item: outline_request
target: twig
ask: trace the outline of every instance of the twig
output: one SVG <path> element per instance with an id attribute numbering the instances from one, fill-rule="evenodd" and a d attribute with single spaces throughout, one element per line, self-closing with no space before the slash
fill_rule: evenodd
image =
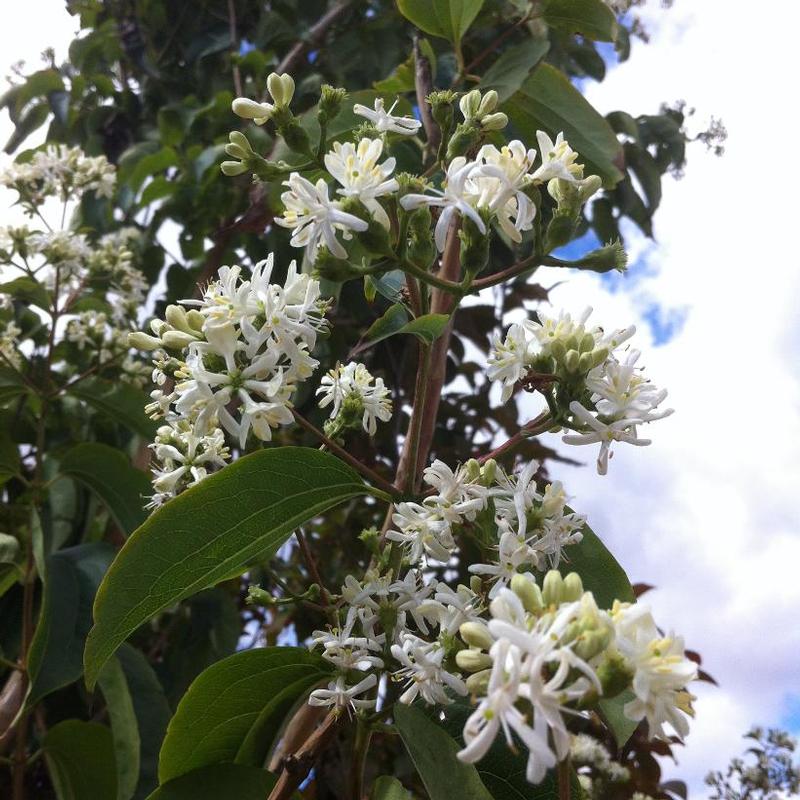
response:
<path id="1" fill-rule="evenodd" d="M 571 794 L 571 772 L 570 761 L 569 756 L 558 764 L 557 768 L 558 784 L 558 794 L 559 800 L 570 800 Z"/>
<path id="2" fill-rule="evenodd" d="M 294 409 L 291 410 L 296 420 L 301 426 L 314 435 L 322 442 L 335 454 L 358 471 L 378 488 L 392 496 L 401 496 L 402 492 L 370 468 L 354 457 L 345 449 L 328 437 Z"/>
<path id="3" fill-rule="evenodd" d="M 428 59 L 421 51 L 419 44 L 419 37 L 415 34 L 413 42 L 413 50 L 415 66 L 415 86 L 417 103 L 426 135 L 426 148 L 429 154 L 437 154 L 441 137 L 441 131 L 432 116 L 431 109 L 426 99 L 432 90 L 433 83 L 430 63 Z"/>
<path id="4" fill-rule="evenodd" d="M 518 276 L 539 266 L 541 262 L 540 256 L 534 254 L 527 258 L 513 264 L 505 270 L 488 276 L 484 278 L 475 280 L 472 284 L 472 289 L 479 290 L 493 286 Z"/>
<path id="5" fill-rule="evenodd" d="M 515 448 L 527 439 L 537 435 L 546 431 L 553 425 L 553 420 L 549 412 L 545 411 L 533 420 L 528 423 L 499 447 L 476 459 L 482 464 L 491 459 L 496 459 L 507 453 Z"/>

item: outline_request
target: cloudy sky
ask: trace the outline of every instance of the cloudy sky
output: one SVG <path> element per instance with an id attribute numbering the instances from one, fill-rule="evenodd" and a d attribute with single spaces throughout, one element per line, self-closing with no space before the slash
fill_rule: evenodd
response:
<path id="1" fill-rule="evenodd" d="M 637 341 L 653 381 L 669 388 L 674 415 L 652 427 L 653 447 L 619 449 L 604 479 L 589 469 L 560 469 L 577 506 L 619 557 L 633 579 L 658 586 L 648 597 L 663 625 L 684 633 L 690 646 L 703 652 L 706 668 L 720 681 L 720 688 L 699 686 L 696 723 L 673 773 L 689 779 L 694 799 L 706 796 L 701 777 L 742 749 L 741 735 L 753 723 L 785 726 L 800 734 L 800 579 L 800 413 L 800 266 L 794 229 L 797 207 L 792 151 L 800 122 L 794 84 L 796 33 L 800 12 L 784 0 L 763 0 L 758 4 L 734 4 L 727 0 L 677 0 L 668 12 L 653 0 L 645 13 L 653 39 L 647 47 L 636 43 L 631 61 L 586 91 L 602 113 L 621 107 L 635 114 L 656 112 L 660 102 L 684 99 L 695 108 L 698 130 L 712 114 L 723 119 L 730 133 L 724 158 L 716 158 L 694 145 L 683 181 L 667 180 L 653 243 L 631 235 L 628 242 L 634 258 L 629 276 L 611 284 L 594 275 L 575 276 L 552 293 L 554 305 L 577 311 L 590 303 L 597 321 L 611 328 L 637 322 Z M 0 25 L 0 63 L 26 58 L 33 64 L 41 48 L 51 44 L 62 58 L 74 26 L 59 0 L 29 0 L 15 6 L 13 24 Z M 546 285 L 566 277 L 554 270 L 541 278 Z M 6 115 L 0 118 L 0 138 L 6 139 Z"/>

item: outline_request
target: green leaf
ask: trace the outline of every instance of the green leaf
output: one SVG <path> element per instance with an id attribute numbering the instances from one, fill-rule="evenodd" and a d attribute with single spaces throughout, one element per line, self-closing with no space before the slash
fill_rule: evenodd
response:
<path id="1" fill-rule="evenodd" d="M 371 795 L 371 800 L 410 800 L 411 796 L 410 792 L 403 787 L 399 780 L 391 776 L 381 776 L 374 783 Z"/>
<path id="2" fill-rule="evenodd" d="M 394 708 L 395 723 L 405 746 L 423 782 L 431 800 L 492 800 L 492 796 L 482 781 L 475 766 L 461 762 L 456 757 L 459 747 L 450 734 L 418 708 L 397 703 Z"/>
<path id="3" fill-rule="evenodd" d="M 416 318 L 405 325 L 397 333 L 413 334 L 429 345 L 442 334 L 448 325 L 450 318 L 449 314 L 427 314 Z"/>
<path id="4" fill-rule="evenodd" d="M 373 88 L 378 92 L 388 94 L 398 94 L 412 92 L 416 90 L 415 67 L 415 58 L 413 52 L 406 60 L 397 66 L 393 72 L 388 77 L 373 84 Z M 421 38 L 419 42 L 420 50 L 430 63 L 432 75 L 436 75 L 436 66 L 437 60 L 435 52 L 427 39 Z"/>
<path id="5" fill-rule="evenodd" d="M 42 126 L 50 115 L 49 106 L 46 101 L 34 104 L 27 108 L 16 123 L 15 128 L 11 135 L 7 141 L 4 149 L 6 153 L 13 153 L 29 135 Z"/>
<path id="6" fill-rule="evenodd" d="M 483 6 L 484 0 L 397 0 L 398 8 L 403 15 L 417 27 L 429 34 L 447 39 L 455 44 L 459 42 L 472 23 Z"/>
<path id="7" fill-rule="evenodd" d="M 110 729 L 97 723 L 69 719 L 59 723 L 49 730 L 42 741 L 42 747 L 58 800 L 116 800 L 117 794 L 114 748 Z"/>
<path id="8" fill-rule="evenodd" d="M 586 165 L 586 174 L 598 174 L 607 186 L 613 186 L 622 179 L 623 175 L 617 165 L 621 160 L 621 147 L 614 132 L 608 123 L 572 85 L 565 75 L 551 65 L 544 63 L 539 66 L 516 93 L 502 106 L 524 141 L 535 142 L 536 131 L 541 129 L 553 136 L 562 131 L 572 147 L 579 153 L 579 161 Z"/>
<path id="9" fill-rule="evenodd" d="M 109 509 L 120 528 L 128 535 L 145 521 L 148 513 L 143 509 L 144 499 L 152 490 L 150 481 L 145 474 L 131 465 L 128 458 L 121 452 L 107 445 L 93 442 L 85 442 L 74 447 L 65 454 L 60 464 L 60 472 L 72 477 L 85 485 L 97 495 Z"/>
<path id="10" fill-rule="evenodd" d="M 58 551 L 47 558 L 43 605 L 30 649 L 29 662 L 31 685 L 27 701 L 28 707 L 32 707 L 46 695 L 79 679 L 82 673 L 82 655 L 86 637 L 91 626 L 91 609 L 97 588 L 114 555 L 114 549 L 108 543 L 89 543 Z"/>
<path id="11" fill-rule="evenodd" d="M 132 170 L 127 182 L 133 191 L 138 191 L 146 178 L 164 171 L 170 167 L 176 166 L 179 163 L 177 154 L 173 148 L 169 146 L 165 146 L 156 152 L 145 156 L 138 161 Z"/>
<path id="12" fill-rule="evenodd" d="M 4 405 L 27 392 L 27 388 L 17 372 L 9 368 L 0 367 L 0 405 Z"/>
<path id="13" fill-rule="evenodd" d="M 550 26 L 569 34 L 578 33 L 590 39 L 601 41 L 612 42 L 616 40 L 618 28 L 616 17 L 607 4 L 600 0 L 547 0 L 543 12 L 543 19 Z"/>
<path id="14" fill-rule="evenodd" d="M 164 176 L 156 176 L 144 189 L 138 204 L 140 208 L 144 207 L 155 201 L 174 194 L 178 188 L 177 182 L 169 179 Z"/>
<path id="15" fill-rule="evenodd" d="M 159 751 L 172 713 L 162 686 L 144 654 L 128 644 L 124 644 L 117 652 L 117 656 L 124 672 L 133 705 L 140 741 L 140 768 L 134 800 L 142 800 L 158 785 L 157 776 Z"/>
<path id="16" fill-rule="evenodd" d="M 304 648 L 290 647 L 272 647 L 239 652 L 211 666 L 196 679 L 182 699 L 170 724 L 162 747 L 159 766 L 159 779 L 163 783 L 204 766 L 222 762 L 233 762 L 255 766 L 263 763 L 287 713 L 298 700 L 329 673 L 329 668 L 321 658 Z"/>
<path id="17" fill-rule="evenodd" d="M 276 781 L 276 776 L 262 769 L 235 764 L 216 764 L 180 777 L 160 787 L 149 796 L 146 800 L 221 800 L 229 798 L 237 800 L 265 800 Z"/>
<path id="18" fill-rule="evenodd" d="M 18 300 L 24 300 L 30 302 L 44 310 L 49 310 L 51 306 L 51 300 L 50 296 L 43 286 L 33 278 L 26 276 L 22 276 L 0 285 L 0 293 L 7 294 Z"/>
<path id="19" fill-rule="evenodd" d="M 19 473 L 20 465 L 18 445 L 10 439 L 5 431 L 0 431 L 0 487 L 13 477 Z"/>
<path id="20" fill-rule="evenodd" d="M 625 602 L 635 602 L 635 595 L 626 573 L 614 557 L 588 525 L 582 529 L 583 541 L 566 549 L 566 563 L 562 568 L 562 573 L 573 571 L 579 574 L 586 590 L 592 591 L 600 608 L 611 608 L 615 599 Z"/>
<path id="21" fill-rule="evenodd" d="M 67 390 L 70 394 L 82 400 L 112 420 L 118 422 L 149 441 L 153 439 L 158 425 L 145 414 L 144 407 L 150 400 L 146 393 L 129 384 L 121 383 L 116 384 L 100 379 L 88 379 L 75 384 Z"/>
<path id="22" fill-rule="evenodd" d="M 531 785 L 526 778 L 528 751 L 518 742 L 516 752 L 508 747 L 503 736 L 499 735 L 485 756 L 474 765 L 483 784 L 495 800 L 555 800 L 559 797 L 556 775 L 551 771 L 539 785 Z M 440 724 L 452 738 L 459 749 L 463 745 L 462 732 L 467 719 L 474 709 L 466 700 L 458 699 L 443 709 L 444 719 Z M 571 788 L 571 797 L 575 800 L 582 797 L 577 778 L 573 777 Z"/>
<path id="23" fill-rule="evenodd" d="M 485 73 L 479 86 L 483 90 L 494 89 L 498 94 L 500 102 L 504 102 L 519 90 L 525 80 L 531 72 L 540 62 L 549 50 L 550 44 L 547 39 L 532 39 L 521 44 L 511 47 L 503 52 Z"/>
<path id="24" fill-rule="evenodd" d="M 129 538 L 112 565 L 99 590 L 94 609 L 95 625 L 88 638 L 85 656 L 87 686 L 93 686 L 100 668 L 127 636 L 156 613 L 193 594 L 241 573 L 256 560 L 270 557 L 299 525 L 345 500 L 368 493 L 368 488 L 351 468 L 329 454 L 309 448 L 285 447 L 268 449 L 244 457 L 163 505 Z"/>
<path id="25" fill-rule="evenodd" d="M 98 684 L 106 701 L 111 727 L 117 772 L 117 800 L 131 800 L 139 780 L 140 756 L 140 736 L 132 699 L 127 680 L 120 662 L 117 658 L 112 658 L 105 665 L 98 678 Z"/>
<path id="26" fill-rule="evenodd" d="M 632 690 L 628 689 L 616 697 L 599 701 L 600 709 L 605 720 L 614 735 L 617 745 L 621 748 L 625 745 L 639 725 L 639 722 L 630 720 L 624 713 L 624 705 L 636 698 Z"/>
<path id="27" fill-rule="evenodd" d="M 362 338 L 363 343 L 374 344 L 395 334 L 400 332 L 406 324 L 408 320 L 408 313 L 405 307 L 402 303 L 395 303 L 386 310 L 382 316 L 371 325 Z"/>

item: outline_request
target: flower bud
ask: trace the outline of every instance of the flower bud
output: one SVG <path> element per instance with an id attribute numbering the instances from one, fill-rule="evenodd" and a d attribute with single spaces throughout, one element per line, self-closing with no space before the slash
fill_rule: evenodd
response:
<path id="1" fill-rule="evenodd" d="M 554 605 L 558 605 L 562 602 L 563 580 L 559 570 L 551 570 L 547 572 L 543 581 L 542 592 L 543 600 L 546 606 Z"/>
<path id="2" fill-rule="evenodd" d="M 483 96 L 478 107 L 477 115 L 481 118 L 494 111 L 497 106 L 499 100 L 498 93 L 494 90 L 490 90 L 483 95 Z"/>
<path id="3" fill-rule="evenodd" d="M 594 348 L 595 342 L 595 338 L 590 332 L 585 332 L 580 339 L 578 350 L 582 353 L 591 352 Z"/>
<path id="4" fill-rule="evenodd" d="M 363 271 L 358 267 L 350 262 L 346 259 L 341 259 L 334 257 L 326 247 L 320 247 L 317 252 L 314 267 L 313 274 L 316 279 L 324 279 L 339 283 L 343 283 L 363 276 Z"/>
<path id="5" fill-rule="evenodd" d="M 529 578 L 521 574 L 516 574 L 512 577 L 511 584 L 511 589 L 520 599 L 526 611 L 530 613 L 537 614 L 543 609 L 544 605 L 542 593 L 537 584 Z"/>
<path id="6" fill-rule="evenodd" d="M 459 107 L 465 120 L 469 121 L 478 115 L 479 110 L 481 103 L 481 95 L 479 90 L 473 89 L 462 96 L 459 102 Z"/>
<path id="7" fill-rule="evenodd" d="M 605 362 L 608 357 L 609 352 L 608 348 L 598 348 L 592 352 L 592 368 L 596 367 Z"/>
<path id="8" fill-rule="evenodd" d="M 433 91 L 427 96 L 426 100 L 431 107 L 431 112 L 434 119 L 438 124 L 444 139 L 448 136 L 453 124 L 454 118 L 454 105 L 456 94 L 450 90 Z"/>
<path id="9" fill-rule="evenodd" d="M 205 323 L 205 318 L 203 314 L 196 309 L 191 309 L 186 312 L 186 319 L 191 332 L 198 331 L 196 332 L 201 332 Z"/>
<path id="10" fill-rule="evenodd" d="M 582 581 L 579 575 L 575 572 L 571 572 L 563 579 L 562 590 L 562 600 L 565 602 L 572 602 L 580 599 L 584 592 Z"/>
<path id="11" fill-rule="evenodd" d="M 181 331 L 173 330 L 166 332 L 162 338 L 162 343 L 165 348 L 180 350 L 188 346 L 192 342 L 197 341 L 197 337 Z"/>
<path id="12" fill-rule="evenodd" d="M 601 684 L 604 699 L 616 696 L 629 687 L 635 671 L 625 658 L 617 651 L 611 653 L 606 653 L 596 670 L 597 676 Z"/>
<path id="13" fill-rule="evenodd" d="M 602 273 L 613 270 L 624 271 L 627 267 L 627 255 L 621 243 L 617 240 L 587 254 L 574 263 L 576 267 Z"/>
<path id="14" fill-rule="evenodd" d="M 591 353 L 581 353 L 578 364 L 578 373 L 588 373 L 592 369 L 593 365 L 593 357 Z"/>
<path id="15" fill-rule="evenodd" d="M 490 487 L 495 483 L 497 472 L 497 463 L 495 459 L 488 459 L 483 465 L 481 469 L 481 483 L 483 486 Z"/>
<path id="16" fill-rule="evenodd" d="M 271 117 L 274 112 L 274 106 L 268 103 L 258 103 L 248 98 L 239 97 L 233 100 L 232 105 L 232 110 L 234 114 L 246 119 L 251 119 L 258 125 L 262 125 Z"/>
<path id="17" fill-rule="evenodd" d="M 472 649 L 464 649 L 455 654 L 455 660 L 458 667 L 462 670 L 467 672 L 474 673 L 484 670 L 492 666 L 492 659 L 487 653 L 483 653 Z"/>
<path id="18" fill-rule="evenodd" d="M 481 593 L 482 589 L 482 582 L 481 578 L 477 575 L 470 576 L 469 585 L 470 588 L 476 595 Z"/>
<path id="19" fill-rule="evenodd" d="M 480 124 L 483 131 L 495 131 L 504 129 L 508 124 L 508 118 L 506 114 L 502 112 L 497 112 L 483 117 Z"/>
<path id="20" fill-rule="evenodd" d="M 580 369 L 580 354 L 575 350 L 568 350 L 563 360 L 564 366 L 567 371 L 571 373 L 578 373 Z"/>
<path id="21" fill-rule="evenodd" d="M 566 355 L 567 349 L 562 339 L 554 339 L 550 345 L 550 351 L 554 358 L 560 361 L 562 361 Z"/>
<path id="22" fill-rule="evenodd" d="M 236 177 L 249 171 L 247 164 L 242 161 L 223 161 L 220 165 L 221 172 L 228 177 Z"/>
<path id="23" fill-rule="evenodd" d="M 599 627 L 584 632 L 579 635 L 573 647 L 573 651 L 581 658 L 585 660 L 590 660 L 605 650 L 610 643 L 612 636 L 610 629 L 606 627 Z"/>
<path id="24" fill-rule="evenodd" d="M 491 669 L 487 669 L 480 672 L 475 673 L 469 676 L 465 681 L 468 691 L 473 695 L 482 695 L 486 693 L 488 686 L 491 673 Z"/>
<path id="25" fill-rule="evenodd" d="M 254 151 L 245 134 L 239 131 L 231 131 L 229 134 L 229 138 L 230 146 L 233 146 L 244 152 L 245 156 L 254 155 Z"/>
<path id="26" fill-rule="evenodd" d="M 492 646 L 494 640 L 485 624 L 475 621 L 471 621 L 462 624 L 459 629 L 460 634 L 465 643 L 472 647 L 487 650 Z"/>
<path id="27" fill-rule="evenodd" d="M 169 325 L 181 331 L 189 333 L 191 332 L 186 318 L 186 310 L 181 306 L 172 304 L 167 306 L 165 313 L 165 319 Z"/>
<path id="28" fill-rule="evenodd" d="M 285 108 L 289 105 L 293 96 L 295 88 L 295 84 L 293 78 L 288 74 L 280 75 L 274 72 L 267 77 L 267 88 L 277 107 Z"/>
<path id="29" fill-rule="evenodd" d="M 456 127 L 455 131 L 448 144 L 446 156 L 448 161 L 458 156 L 463 155 L 476 146 L 481 141 L 481 136 L 479 128 L 470 123 L 461 123 Z"/>
<path id="30" fill-rule="evenodd" d="M 318 110 L 318 119 L 321 124 L 325 124 L 334 118 L 339 114 L 342 105 L 347 96 L 347 91 L 342 88 L 336 88 L 325 83 L 321 88 L 321 95 Z"/>
<path id="31" fill-rule="evenodd" d="M 140 350 L 151 351 L 155 350 L 162 346 L 161 340 L 160 338 L 156 338 L 145 333 L 137 331 L 128 334 L 128 342 L 129 346 Z"/>

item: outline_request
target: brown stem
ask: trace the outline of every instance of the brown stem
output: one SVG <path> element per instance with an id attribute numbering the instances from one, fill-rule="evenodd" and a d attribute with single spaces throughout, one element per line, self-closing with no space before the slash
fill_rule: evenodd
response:
<path id="1" fill-rule="evenodd" d="M 497 459 L 511 451 L 528 439 L 546 431 L 552 426 L 552 420 L 549 412 L 545 411 L 533 420 L 528 423 L 524 426 L 505 442 L 494 450 L 478 458 L 478 462 L 482 464 L 491 459 Z"/>
<path id="2" fill-rule="evenodd" d="M 312 579 L 319 587 L 322 604 L 326 612 L 330 614 L 333 622 L 336 623 L 336 614 L 331 605 L 330 596 L 325 586 L 315 558 L 302 529 L 295 529 L 295 535 L 298 542 L 301 554 Z"/>
<path id="3" fill-rule="evenodd" d="M 508 268 L 500 272 L 488 276 L 484 278 L 475 280 L 472 284 L 472 289 L 479 290 L 499 284 L 535 268 L 541 263 L 539 256 L 534 255 L 515 263 Z"/>
<path id="4" fill-rule="evenodd" d="M 307 776 L 321 750 L 329 741 L 336 729 L 339 718 L 333 713 L 329 713 L 322 725 L 315 730 L 295 753 L 283 759 L 281 775 L 269 795 L 267 800 L 287 800 Z"/>
<path id="5" fill-rule="evenodd" d="M 227 5 L 232 55 L 236 55 L 238 41 L 236 16 L 234 0 L 228 0 Z M 234 61 L 232 69 L 234 88 L 237 97 L 243 94 L 240 70 L 238 64 Z"/>
<path id="6" fill-rule="evenodd" d="M 295 43 L 276 68 L 277 73 L 282 74 L 293 70 L 307 51 L 320 44 L 327 32 L 350 8 L 353 4 L 353 0 L 340 0 L 323 15 L 308 31 L 304 38 Z"/>
<path id="7" fill-rule="evenodd" d="M 441 138 L 441 133 L 438 126 L 432 117 L 431 108 L 426 99 L 432 90 L 432 78 L 431 65 L 428 59 L 421 51 L 419 44 L 419 37 L 415 35 L 413 47 L 415 66 L 415 84 L 417 104 L 426 134 L 426 149 L 429 154 L 436 154 Z"/>
<path id="8" fill-rule="evenodd" d="M 327 436 L 295 410 L 291 409 L 296 421 L 304 428 L 325 444 L 328 449 L 357 470 L 378 488 L 394 497 L 403 494 L 398 489 L 370 468 L 351 455 L 348 451 Z"/>
<path id="9" fill-rule="evenodd" d="M 571 769 L 569 756 L 566 759 L 558 763 L 557 769 L 558 783 L 558 794 L 559 800 L 570 800 L 571 794 Z"/>

